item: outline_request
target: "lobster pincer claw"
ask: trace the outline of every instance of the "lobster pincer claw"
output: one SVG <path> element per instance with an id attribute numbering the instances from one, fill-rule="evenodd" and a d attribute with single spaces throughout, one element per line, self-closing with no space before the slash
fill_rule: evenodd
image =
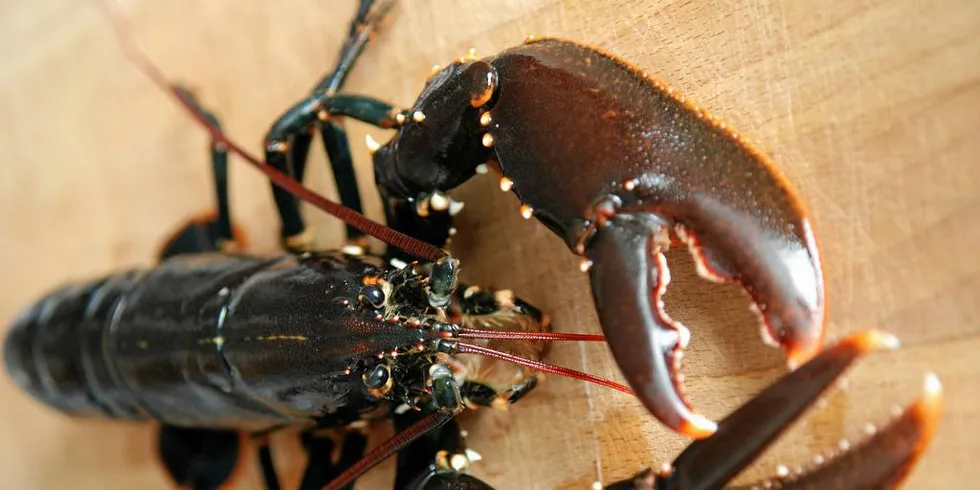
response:
<path id="1" fill-rule="evenodd" d="M 594 299 L 609 347 L 622 372 L 640 400 L 657 419 L 674 430 L 695 438 L 709 437 L 716 429 L 715 423 L 694 412 L 684 397 L 678 370 L 682 351 L 691 336 L 686 328 L 674 321 L 665 313 L 661 297 L 670 279 L 659 241 L 666 230 L 666 224 L 650 214 L 619 214 L 600 228 L 590 242 L 587 253 L 593 264 L 590 270 Z"/>
<path id="2" fill-rule="evenodd" d="M 819 350 L 824 324 L 823 279 L 814 239 L 802 211 L 791 205 L 768 207 L 730 195 L 701 194 L 639 179 L 630 186 L 632 194 L 620 194 L 596 205 L 589 219 L 594 232 L 584 240 L 583 251 L 591 262 L 591 281 L 598 314 L 614 358 L 639 398 L 655 417 L 675 431 L 697 438 L 709 437 L 716 427 L 711 421 L 695 413 L 684 399 L 682 377 L 678 372 L 683 349 L 691 336 L 686 328 L 671 319 L 664 309 L 663 296 L 671 279 L 664 252 L 670 247 L 672 235 L 687 245 L 701 277 L 717 282 L 736 282 L 752 299 L 751 307 L 761 320 L 763 341 L 784 349 L 792 369 L 810 360 Z M 786 193 L 773 192 L 772 202 Z"/>
<path id="3" fill-rule="evenodd" d="M 859 357 L 874 350 L 897 347 L 899 343 L 896 337 L 882 331 L 872 330 L 856 334 L 825 350 L 806 364 L 782 378 L 720 422 L 715 436 L 694 442 L 668 467 L 660 471 L 644 470 L 630 481 L 618 482 L 607 488 L 627 488 L 632 481 L 634 488 L 655 488 L 659 490 L 721 488 L 746 467 L 808 408 L 813 405 L 821 394 Z M 752 488 L 827 488 L 842 489 L 895 488 L 902 482 L 932 439 L 940 414 L 942 399 L 938 378 L 932 374 L 926 377 L 925 388 L 920 397 L 885 426 L 868 432 L 874 435 L 862 443 L 840 451 L 830 458 L 815 458 L 816 469 L 800 474 L 779 476 L 779 481 L 760 482 Z"/>

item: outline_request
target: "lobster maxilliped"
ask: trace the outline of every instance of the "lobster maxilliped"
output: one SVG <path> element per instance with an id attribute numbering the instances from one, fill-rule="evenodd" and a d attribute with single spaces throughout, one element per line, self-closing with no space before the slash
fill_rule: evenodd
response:
<path id="1" fill-rule="evenodd" d="M 264 141 L 265 163 L 251 156 L 227 137 L 189 92 L 172 85 L 123 35 L 122 42 L 132 60 L 210 131 L 219 206 L 215 218 L 191 223 L 169 242 L 163 257 L 223 250 L 222 255 L 169 258 L 155 269 L 53 293 L 18 319 L 4 346 L 8 369 L 29 393 L 68 413 L 163 421 L 161 452 L 175 481 L 198 488 L 217 486 L 227 474 L 233 429 L 260 433 L 282 425 L 347 426 L 378 416 L 394 418 L 398 434 L 366 454 L 362 443 L 348 441 L 335 462 L 332 445 L 312 443 L 304 486 L 344 487 L 387 456 L 399 454 L 397 488 L 488 488 L 465 471 L 471 459 L 452 418 L 468 405 L 506 405 L 524 396 L 536 384 L 535 370 L 563 374 L 633 393 L 621 385 L 539 361 L 542 340 L 601 340 L 602 336 L 550 333 L 544 316 L 509 292 L 456 286 L 457 261 L 442 249 L 461 206 L 444 193 L 489 167 L 500 174 L 500 188 L 521 198 L 524 218 L 536 217 L 569 245 L 591 276 L 594 299 L 612 354 L 638 398 L 666 426 L 699 440 L 661 471 L 645 470 L 608 488 L 719 488 L 750 463 L 858 357 L 874 350 L 897 347 L 898 340 L 882 331 L 861 332 L 823 350 L 824 290 L 820 259 L 810 221 L 794 191 L 766 157 L 736 133 L 669 88 L 608 53 L 570 41 L 539 38 L 482 60 L 470 55 L 434 73 L 411 109 L 398 109 L 387 102 L 345 92 L 343 82 L 389 3 L 363 0 L 336 69 L 272 125 Z M 662 298 L 670 279 L 663 253 L 673 242 L 688 246 L 703 278 L 739 283 L 750 296 L 763 324 L 763 339 L 786 350 L 794 370 L 717 424 L 698 414 L 685 399 L 678 366 L 691 333 L 665 313 Z M 898 486 L 931 439 L 942 401 L 938 379 L 929 375 L 922 396 L 869 439 L 814 470 L 779 482 L 783 487 L 857 488 Z M 226 151 L 237 154 L 270 177 L 281 221 L 282 244 L 295 255 L 270 260 L 227 254 L 237 248 L 227 205 Z M 361 216 L 346 135 L 336 116 L 345 116 L 397 132 L 386 144 L 369 143 L 390 230 Z M 313 251 L 296 199 L 306 200 L 346 221 L 351 245 L 342 253 Z M 300 185 L 313 132 L 320 131 L 343 204 L 333 203 Z M 465 357 L 469 353 L 519 365 L 501 380 L 474 375 L 491 371 Z M 392 245 L 383 258 L 364 253 L 364 233 Z M 261 458 L 271 488 L 277 484 L 267 447 Z M 220 447 L 213 453 L 190 449 L 197 437 Z M 468 338 L 512 343 L 505 347 L 476 343 Z"/>

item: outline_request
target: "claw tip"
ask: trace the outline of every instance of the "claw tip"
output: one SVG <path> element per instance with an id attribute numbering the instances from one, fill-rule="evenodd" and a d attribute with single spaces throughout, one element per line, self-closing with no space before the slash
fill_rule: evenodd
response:
<path id="1" fill-rule="evenodd" d="M 901 342 L 899 338 L 892 334 L 882 330 L 870 330 L 860 334 L 855 340 L 863 351 L 868 351 L 882 349 L 894 350 L 901 347 Z"/>
<path id="2" fill-rule="evenodd" d="M 896 336 L 887 332 L 879 330 L 874 330 L 873 333 L 876 343 L 882 348 L 892 350 L 898 350 L 901 346 L 901 340 Z"/>
<path id="3" fill-rule="evenodd" d="M 941 383 L 938 377 L 935 373 L 931 372 L 926 374 L 924 382 L 924 389 L 927 396 L 937 396 L 942 392 L 942 388 Z"/>
<path id="4" fill-rule="evenodd" d="M 789 348 L 787 350 L 787 365 L 790 371 L 794 371 L 801 366 L 809 361 L 818 353 L 819 349 L 815 347 L 811 349 L 797 348 L 798 349 Z"/>
<path id="5" fill-rule="evenodd" d="M 696 439 L 702 439 L 712 436 L 718 429 L 717 423 L 699 414 L 693 414 L 689 420 L 685 420 L 680 427 L 678 431 Z"/>

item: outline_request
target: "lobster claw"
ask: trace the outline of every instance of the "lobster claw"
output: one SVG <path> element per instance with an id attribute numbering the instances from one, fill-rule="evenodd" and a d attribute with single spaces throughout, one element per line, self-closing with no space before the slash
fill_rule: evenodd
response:
<path id="1" fill-rule="evenodd" d="M 716 424 L 695 412 L 684 396 L 682 378 L 677 369 L 691 334 L 683 325 L 672 320 L 665 312 L 663 298 L 671 278 L 663 252 L 669 247 L 671 231 L 687 245 L 694 258 L 701 276 L 714 281 L 739 282 L 750 296 L 762 322 L 763 339 L 772 345 L 785 348 L 791 368 L 806 363 L 819 349 L 823 327 L 823 284 L 816 249 L 805 221 L 781 222 L 785 230 L 796 230 L 800 233 L 776 233 L 759 225 L 758 217 L 738 212 L 715 201 L 706 199 L 699 202 L 686 202 L 684 210 L 666 208 L 671 212 L 663 215 L 641 210 L 620 211 L 601 218 L 584 251 L 593 264 L 590 270 L 594 300 L 611 352 L 628 382 L 647 409 L 660 421 L 677 432 L 699 439 L 709 436 L 716 430 Z"/>
<path id="2" fill-rule="evenodd" d="M 717 429 L 715 423 L 694 412 L 684 397 L 677 375 L 681 349 L 687 344 L 690 335 L 687 329 L 667 316 L 660 298 L 669 280 L 669 272 L 655 239 L 665 229 L 664 224 L 651 215 L 619 215 L 611 222 L 600 228 L 590 243 L 588 254 L 594 265 L 590 270 L 593 294 L 599 316 L 611 351 L 622 372 L 640 400 L 657 419 L 674 430 L 696 438 L 708 437 Z"/>

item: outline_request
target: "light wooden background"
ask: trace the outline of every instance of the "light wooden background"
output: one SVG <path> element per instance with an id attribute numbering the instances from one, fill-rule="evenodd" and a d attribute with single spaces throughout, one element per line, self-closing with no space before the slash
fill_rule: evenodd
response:
<path id="1" fill-rule="evenodd" d="M 761 2 L 512 0 L 403 2 L 350 79 L 349 89 L 411 104 L 433 64 L 446 62 L 473 47 L 485 55 L 519 42 L 529 33 L 571 37 L 617 52 L 686 93 L 760 144 L 799 188 L 813 214 L 824 256 L 830 308 L 828 330 L 831 339 L 867 327 L 885 327 L 905 340 L 904 350 L 870 357 L 851 373 L 847 390 L 836 393 L 740 479 L 746 481 L 772 474 L 777 464 L 799 465 L 886 416 L 889 406 L 911 399 L 928 369 L 939 372 L 948 400 L 937 440 L 912 478 L 916 488 L 968 488 L 980 479 L 978 452 L 980 315 L 978 288 L 980 141 L 980 3 L 970 0 L 892 0 Z M 0 325 L 5 325 L 17 309 L 61 282 L 152 262 L 161 238 L 187 217 L 209 207 L 211 199 L 204 135 L 124 60 L 100 11 L 89 0 L 0 1 L 0 153 L 0 272 Z M 332 64 L 355 2 L 227 0 L 128 0 L 124 4 L 141 44 L 172 78 L 195 86 L 237 139 L 256 152 L 267 125 Z M 600 469 L 607 482 L 674 457 L 686 442 L 652 422 L 634 399 L 553 377 L 508 413 L 481 412 L 467 417 L 472 446 L 486 457 L 474 471 L 500 488 L 585 489 Z M 0 386 L 0 466 L 4 488 L 167 488 L 154 460 L 151 427 L 68 420 L 28 400 L 3 376 Z M 586 277 L 577 271 L 575 258 L 539 224 L 519 218 L 515 197 L 498 192 L 495 180 L 487 176 L 468 183 L 454 195 L 467 202 L 455 246 L 469 281 L 513 289 L 552 315 L 557 329 L 598 332 Z M 784 372 L 779 354 L 763 346 L 740 291 L 700 282 L 684 252 L 670 253 L 675 278 L 667 297 L 668 309 L 694 332 L 686 369 L 690 398 L 708 415 L 718 419 Z M 252 170 L 238 165 L 232 175 L 234 214 L 250 234 L 256 252 L 275 251 L 274 209 L 265 182 Z M 604 345 L 555 347 L 550 360 L 607 376 L 618 376 Z M 370 215 L 379 219 L 370 164 L 361 143 L 367 127 L 349 124 Z M 313 218 L 324 246 L 336 245 L 342 227 L 329 217 Z M 288 437 L 278 438 L 277 455 L 294 472 L 304 464 Z M 310 184 L 333 195 L 321 154 L 316 151 Z M 390 464 L 372 473 L 364 488 L 384 488 L 391 476 Z M 255 466 L 246 469 L 243 487 L 256 486 Z M 382 142 L 389 135 L 370 130 Z"/>

